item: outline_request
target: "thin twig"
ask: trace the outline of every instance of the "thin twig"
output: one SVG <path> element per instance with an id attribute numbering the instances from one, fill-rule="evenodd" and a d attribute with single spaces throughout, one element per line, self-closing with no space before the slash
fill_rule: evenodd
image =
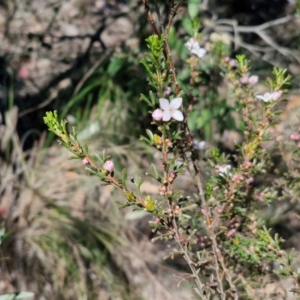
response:
<path id="1" fill-rule="evenodd" d="M 294 53 L 288 48 L 283 47 L 276 43 L 265 31 L 268 28 L 286 23 L 294 19 L 294 16 L 287 16 L 281 18 L 264 23 L 259 25 L 251 26 L 239 26 L 236 20 L 226 19 L 221 19 L 217 20 L 213 19 L 204 24 L 209 28 L 213 28 L 217 32 L 232 32 L 234 37 L 233 39 L 235 48 L 242 47 L 249 50 L 257 56 L 253 48 L 254 46 L 243 42 L 240 36 L 241 33 L 254 33 L 258 35 L 266 44 L 280 53 L 285 56 L 290 55 L 294 57 L 300 63 L 300 57 Z M 257 51 L 263 52 L 270 49 L 261 47 Z"/>

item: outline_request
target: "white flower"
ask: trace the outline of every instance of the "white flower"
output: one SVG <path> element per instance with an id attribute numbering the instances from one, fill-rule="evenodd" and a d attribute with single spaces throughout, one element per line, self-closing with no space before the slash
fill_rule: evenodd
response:
<path id="1" fill-rule="evenodd" d="M 170 101 L 164 98 L 160 98 L 159 101 L 161 110 L 163 111 L 163 116 L 162 120 L 166 122 L 170 120 L 172 118 L 178 121 L 183 121 L 184 118 L 182 113 L 179 109 L 182 103 L 182 98 L 175 98 L 169 102 Z"/>
<path id="2" fill-rule="evenodd" d="M 200 141 L 200 142 L 196 139 L 193 140 L 193 145 L 195 149 L 200 150 L 205 150 L 206 144 L 206 142 L 204 141 Z"/>
<path id="3" fill-rule="evenodd" d="M 219 166 L 218 168 L 219 176 L 223 177 L 227 176 L 231 176 L 232 174 L 231 175 L 230 171 L 232 168 L 232 166 L 230 165 L 226 165 L 224 166 Z"/>
<path id="4" fill-rule="evenodd" d="M 190 38 L 190 39 L 185 45 L 187 48 L 191 53 L 196 55 L 200 58 L 201 58 L 206 54 L 206 50 L 200 46 L 200 45 L 194 38 Z"/>
<path id="5" fill-rule="evenodd" d="M 258 95 L 255 97 L 265 102 L 269 102 L 272 98 L 273 94 L 266 92 L 268 93 L 266 93 L 263 95 Z"/>
<path id="6" fill-rule="evenodd" d="M 199 43 L 193 38 L 189 38 L 191 39 L 186 43 L 185 44 L 185 45 L 189 51 L 192 51 L 194 49 L 199 49 L 200 47 Z"/>

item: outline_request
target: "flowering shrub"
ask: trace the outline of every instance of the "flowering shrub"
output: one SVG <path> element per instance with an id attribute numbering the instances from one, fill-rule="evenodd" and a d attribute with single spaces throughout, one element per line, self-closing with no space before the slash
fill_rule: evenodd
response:
<path id="1" fill-rule="evenodd" d="M 260 95 L 255 92 L 255 86 L 259 79 L 257 75 L 250 75 L 249 61 L 242 54 L 232 60 L 222 48 L 214 58 L 235 98 L 235 108 L 238 113 L 238 129 L 243 135 L 243 142 L 237 146 L 237 153 L 233 156 L 228 156 L 217 148 L 209 146 L 205 142 L 192 139 L 188 123 L 188 113 L 191 109 L 186 99 L 194 97 L 180 89 L 168 41 L 168 34 L 174 16 L 173 11 L 177 12 L 179 6 L 173 5 L 164 33 L 160 33 L 156 27 L 148 6 L 148 17 L 156 33 L 146 40 L 149 51 L 142 61 L 148 75 L 148 82 L 152 89 L 148 95 L 141 95 L 141 99 L 149 105 L 155 127 L 154 131 L 146 130 L 147 136 L 140 138 L 161 152 L 161 162 L 159 167 L 153 164 L 147 175 L 155 179 L 160 186 L 155 197 L 143 194 L 141 190 L 142 181 L 140 177 L 134 180 L 137 190 L 130 190 L 127 186 L 127 171 L 123 170 L 120 178 L 114 177 L 114 163 L 104 151 L 102 156 L 89 154 L 88 145 L 83 145 L 78 141 L 76 129 L 69 133 L 64 120 L 60 121 L 56 112 L 48 112 L 44 119 L 50 130 L 60 138 L 60 143 L 73 153 L 73 158 L 81 159 L 88 174 L 98 176 L 102 181 L 123 191 L 125 200 L 121 206 L 144 210 L 153 215 L 153 221 L 150 225 L 157 234 L 156 239 L 175 240 L 177 247 L 169 256 L 183 255 L 191 273 L 180 275 L 182 281 L 192 281 L 196 284 L 194 290 L 199 299 L 212 299 L 212 295 L 218 295 L 218 299 L 239 299 L 242 295 L 248 299 L 258 299 L 262 280 L 270 272 L 280 277 L 289 277 L 293 279 L 293 292 L 300 295 L 299 272 L 293 266 L 293 254 L 282 250 L 282 240 L 268 225 L 262 214 L 268 206 L 275 205 L 283 190 L 290 199 L 296 196 L 299 176 L 296 169 L 290 171 L 276 182 L 255 184 L 256 177 L 267 173 L 271 166 L 271 156 L 263 146 L 266 141 L 275 140 L 282 153 L 289 150 L 276 135 L 275 127 L 280 111 L 276 110 L 277 105 L 283 100 L 290 78 L 283 69 L 275 68 L 272 77 L 267 79 L 268 92 Z M 194 36 L 184 43 L 191 55 L 187 62 L 191 72 L 190 84 L 196 86 L 202 59 L 211 53 L 200 47 L 197 29 Z M 192 176 L 197 192 L 193 197 L 186 197 L 186 191 L 176 190 L 176 182 L 186 171 Z M 290 146 L 295 148 L 295 153 L 299 153 L 300 134 L 296 132 L 290 136 L 291 141 Z"/>

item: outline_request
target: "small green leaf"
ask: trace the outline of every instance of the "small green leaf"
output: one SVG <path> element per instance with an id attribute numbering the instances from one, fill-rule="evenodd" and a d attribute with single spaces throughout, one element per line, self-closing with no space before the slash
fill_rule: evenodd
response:
<path id="1" fill-rule="evenodd" d="M 155 106 L 157 97 L 156 96 L 151 90 L 149 93 L 152 104 L 152 106 Z"/>
<path id="2" fill-rule="evenodd" d="M 149 106 L 152 106 L 152 103 L 151 102 L 145 95 L 141 94 L 140 99 L 141 100 L 145 101 Z"/>
<path id="3" fill-rule="evenodd" d="M 191 36 L 193 36 L 194 32 L 193 31 L 193 26 L 191 21 L 190 18 L 185 17 L 184 19 L 183 17 L 182 24 L 187 33 Z"/>
<path id="4" fill-rule="evenodd" d="M 189 0 L 188 5 L 188 12 L 190 16 L 192 19 L 196 17 L 197 16 L 199 12 L 199 8 L 200 0 Z"/>
<path id="5" fill-rule="evenodd" d="M 150 145 L 154 144 L 147 138 L 143 136 L 140 136 L 140 140 L 145 142 Z"/>
<path id="6" fill-rule="evenodd" d="M 119 58 L 116 58 L 112 61 L 110 63 L 107 70 L 108 74 L 111 74 L 109 75 L 114 76 L 123 66 L 126 61 L 126 58 L 122 57 L 117 57 Z"/>
<path id="7" fill-rule="evenodd" d="M 156 180 L 157 178 L 158 180 L 159 176 L 156 166 L 152 163 L 151 162 L 151 166 L 154 172 Z"/>
<path id="8" fill-rule="evenodd" d="M 146 132 L 149 137 L 151 143 L 153 143 L 154 136 L 152 132 L 150 130 L 146 129 Z"/>
<path id="9" fill-rule="evenodd" d="M 122 179 L 122 184 L 125 189 L 126 189 L 126 181 L 128 174 L 127 170 L 124 168 L 122 171 L 121 177 Z"/>

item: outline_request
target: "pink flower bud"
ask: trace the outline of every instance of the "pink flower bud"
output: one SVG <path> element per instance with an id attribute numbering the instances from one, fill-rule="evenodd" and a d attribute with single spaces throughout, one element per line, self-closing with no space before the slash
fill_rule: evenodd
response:
<path id="1" fill-rule="evenodd" d="M 88 158 L 86 156 L 82 161 L 84 165 L 86 165 L 90 164 L 90 162 Z"/>
<path id="2" fill-rule="evenodd" d="M 245 161 L 244 164 L 245 167 L 248 168 L 252 166 L 252 163 L 249 161 Z"/>
<path id="3" fill-rule="evenodd" d="M 247 184 L 249 184 L 253 182 L 254 182 L 254 178 L 252 177 L 251 177 L 247 180 Z"/>
<path id="4" fill-rule="evenodd" d="M 157 109 L 153 111 L 152 116 L 155 121 L 161 121 L 163 117 L 163 111 L 161 109 Z"/>
<path id="5" fill-rule="evenodd" d="M 282 91 L 281 90 L 273 92 L 272 97 L 274 101 L 276 101 L 281 97 L 282 93 Z"/>
<path id="6" fill-rule="evenodd" d="M 283 140 L 283 136 L 281 135 L 280 135 L 276 137 L 276 141 L 279 142 Z"/>
<path id="7" fill-rule="evenodd" d="M 227 63 L 230 61 L 230 56 L 229 58 L 228 56 L 224 58 L 224 62 Z"/>
<path id="8" fill-rule="evenodd" d="M 265 198 L 265 196 L 263 192 L 262 192 L 258 195 L 258 199 L 260 202 L 264 202 Z"/>
<path id="9" fill-rule="evenodd" d="M 170 95 L 171 91 L 172 91 L 171 87 L 166 87 L 164 93 L 165 96 Z"/>
<path id="10" fill-rule="evenodd" d="M 291 134 L 290 138 L 293 140 L 299 140 L 300 139 L 300 135 L 295 133 Z"/>
<path id="11" fill-rule="evenodd" d="M 19 70 L 18 72 L 18 76 L 22 79 L 24 80 L 28 79 L 28 78 L 30 75 L 28 68 L 24 65 L 22 65 Z"/>
<path id="12" fill-rule="evenodd" d="M 248 82 L 250 85 L 253 85 L 257 83 L 259 78 L 257 77 L 259 76 L 253 75 L 249 77 Z"/>
<path id="13" fill-rule="evenodd" d="M 240 78 L 240 82 L 243 84 L 247 84 L 248 82 L 248 75 L 244 75 Z"/>
<path id="14" fill-rule="evenodd" d="M 229 62 L 229 66 L 232 67 L 236 67 L 237 65 L 237 61 L 235 59 L 231 59 Z"/>
<path id="15" fill-rule="evenodd" d="M 158 218 L 157 217 L 154 221 L 155 224 L 159 224 L 160 223 L 160 219 Z"/>
<path id="16" fill-rule="evenodd" d="M 161 191 L 165 192 L 167 190 L 165 186 L 162 186 Z"/>
<path id="17" fill-rule="evenodd" d="M 109 172 L 112 172 L 114 169 L 114 165 L 113 161 L 109 160 L 104 163 L 103 168 Z"/>
<path id="18" fill-rule="evenodd" d="M 235 229 L 231 229 L 231 231 L 230 229 L 226 235 L 228 237 L 229 237 L 233 236 L 236 232 L 236 230 Z"/>
<path id="19" fill-rule="evenodd" d="M 234 174 L 232 177 L 232 181 L 235 182 L 236 182 L 240 181 L 244 179 L 242 175 L 240 174 Z"/>
<path id="20" fill-rule="evenodd" d="M 8 212 L 7 208 L 6 208 L 2 206 L 0 206 L 0 215 L 4 215 Z"/>

